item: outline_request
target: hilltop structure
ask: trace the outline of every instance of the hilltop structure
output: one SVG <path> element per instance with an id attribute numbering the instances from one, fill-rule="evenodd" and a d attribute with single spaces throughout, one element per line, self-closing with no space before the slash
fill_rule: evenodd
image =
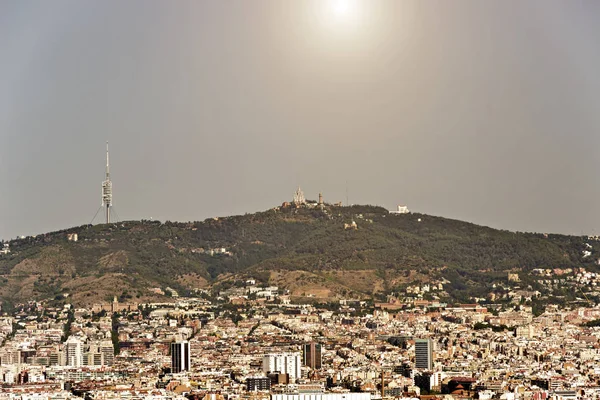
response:
<path id="1" fill-rule="evenodd" d="M 106 172 L 105 179 L 102 183 L 102 205 L 105 209 L 105 220 L 108 225 L 110 222 L 110 213 L 112 206 L 112 182 L 110 178 L 109 160 L 109 156 L 108 141 L 106 144 Z"/>
<path id="2" fill-rule="evenodd" d="M 4 243 L 2 248 L 0 250 L 0 254 L 6 255 L 10 253 L 10 244 L 8 243 Z"/>
<path id="3" fill-rule="evenodd" d="M 303 192 L 299 186 L 298 188 L 294 194 L 293 199 L 293 204 L 296 206 L 300 206 L 306 204 L 306 200 Z"/>
<path id="4" fill-rule="evenodd" d="M 407 206 L 405 205 L 398 205 L 397 208 L 397 210 L 390 210 L 389 213 L 392 214 L 407 214 L 410 212 Z"/>

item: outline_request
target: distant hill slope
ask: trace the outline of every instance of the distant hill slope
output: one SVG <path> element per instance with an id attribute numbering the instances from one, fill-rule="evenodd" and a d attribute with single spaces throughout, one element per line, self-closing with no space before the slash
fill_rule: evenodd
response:
<path id="1" fill-rule="evenodd" d="M 374 206 L 356 206 L 346 207 L 326 206 L 324 210 L 285 208 L 251 214 L 186 223 L 147 221 L 130 221 L 108 225 L 85 226 L 11 241 L 11 254 L 0 256 L 0 298 L 9 302 L 58 297 L 68 292 L 75 303 L 88 304 L 118 296 L 123 300 L 140 301 L 154 297 L 150 289 L 170 287 L 182 291 L 213 285 L 228 286 L 233 279 L 251 277 L 289 289 L 296 296 L 309 295 L 331 299 L 342 296 L 367 298 L 391 292 L 410 282 L 446 279 L 450 282 L 445 287 L 448 298 L 463 300 L 471 296 L 484 296 L 495 282 L 505 282 L 509 270 L 529 271 L 535 268 L 583 267 L 594 271 L 600 250 L 593 248 L 591 256 L 583 257 L 587 239 L 581 237 L 508 232 L 444 218 L 418 214 L 390 215 L 386 209 Z M 68 241 L 68 233 L 78 233 L 78 242 Z M 356 221 L 357 229 L 344 228 Z"/>

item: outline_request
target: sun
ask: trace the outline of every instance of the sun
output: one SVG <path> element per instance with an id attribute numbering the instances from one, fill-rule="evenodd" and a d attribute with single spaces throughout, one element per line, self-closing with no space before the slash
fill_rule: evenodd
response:
<path id="1" fill-rule="evenodd" d="M 372 0 L 312 0 L 310 10 L 307 14 L 310 19 L 310 23 L 321 28 L 319 35 L 325 35 L 332 40 L 339 42 L 341 40 L 353 40 L 358 38 L 358 36 L 364 37 L 369 33 L 373 12 Z"/>
<path id="2" fill-rule="evenodd" d="M 357 0 L 330 0 L 330 3 L 332 15 L 336 20 L 343 21 L 351 21 L 356 18 L 357 10 Z"/>
<path id="3" fill-rule="evenodd" d="M 350 9 L 350 0 L 331 0 L 333 1 L 332 8 L 333 11 L 336 16 L 342 17 L 348 14 Z"/>

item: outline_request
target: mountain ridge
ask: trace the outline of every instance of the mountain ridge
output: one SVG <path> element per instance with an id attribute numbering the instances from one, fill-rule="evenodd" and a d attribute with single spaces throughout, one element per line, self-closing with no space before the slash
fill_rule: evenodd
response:
<path id="1" fill-rule="evenodd" d="M 486 295 L 494 290 L 494 285 L 505 283 L 508 271 L 521 271 L 525 285 L 535 289 L 535 280 L 527 277 L 534 268 L 584 268 L 594 271 L 599 269 L 594 260 L 600 258 L 600 246 L 584 237 L 566 235 L 513 232 L 480 226 L 473 223 L 416 213 L 393 215 L 382 207 L 365 205 L 344 206 L 334 205 L 296 207 L 288 205 L 250 214 L 214 218 L 193 222 L 126 221 L 115 224 L 86 225 L 9 241 L 10 253 L 0 256 L 0 297 L 6 304 L 34 299 L 54 299 L 69 294 L 72 302 L 83 305 L 103 301 L 116 296 L 123 301 L 143 301 L 157 297 L 155 288 L 171 288 L 184 293 L 197 288 L 224 288 L 236 280 L 252 277 L 266 284 L 276 284 L 297 297 L 312 297 L 325 301 L 347 297 L 383 299 L 415 282 L 450 281 L 440 298 L 451 301 Z"/>

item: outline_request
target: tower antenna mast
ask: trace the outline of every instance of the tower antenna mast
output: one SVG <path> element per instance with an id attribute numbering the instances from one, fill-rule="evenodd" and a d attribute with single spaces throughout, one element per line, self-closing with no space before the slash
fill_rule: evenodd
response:
<path id="1" fill-rule="evenodd" d="M 102 205 L 105 209 L 106 224 L 110 224 L 110 214 L 112 206 L 112 183 L 110 179 L 109 156 L 108 140 L 106 143 L 106 173 L 105 180 L 102 184 Z"/>
<path id="2" fill-rule="evenodd" d="M 349 204 L 348 191 L 348 181 L 346 181 L 346 205 L 348 208 Z"/>

